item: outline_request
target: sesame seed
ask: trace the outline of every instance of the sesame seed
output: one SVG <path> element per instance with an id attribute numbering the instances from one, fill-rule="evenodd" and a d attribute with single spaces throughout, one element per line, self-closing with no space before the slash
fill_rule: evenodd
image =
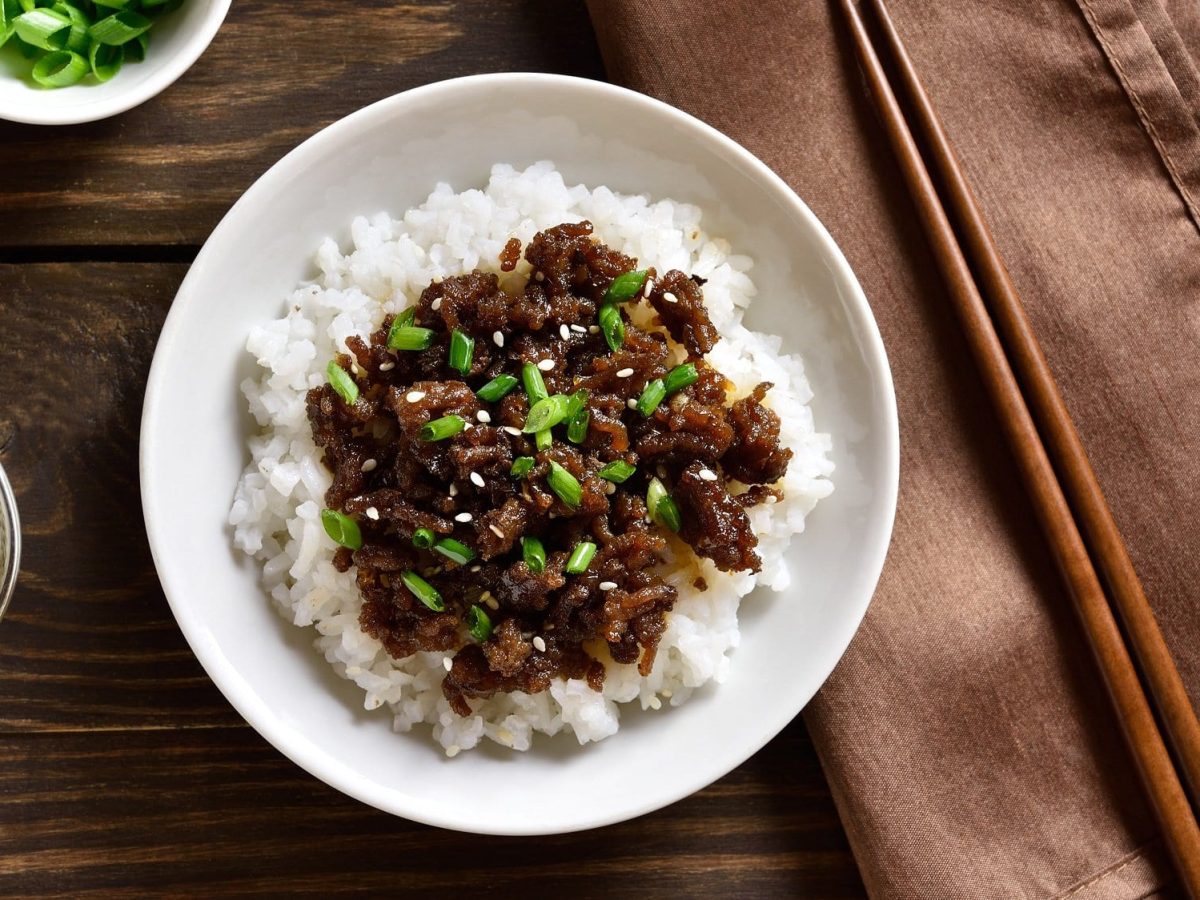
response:
<path id="1" fill-rule="evenodd" d="M 485 602 L 493 596 L 490 590 L 485 590 L 481 593 L 479 598 L 481 602 Z"/>
<path id="2" fill-rule="evenodd" d="M 490 609 L 495 610 L 499 609 L 499 604 L 497 600 L 493 597 L 489 596 L 485 603 Z"/>
<path id="3" fill-rule="evenodd" d="M 588 326 L 588 332 L 592 334 L 596 334 L 600 332 L 599 326 L 594 324 Z"/>
<path id="4" fill-rule="evenodd" d="M 577 333 L 587 333 L 587 328 L 583 326 L 576 324 L 570 324 L 570 330 Z"/>
<path id="5" fill-rule="evenodd" d="M 395 368 L 395 363 L 390 361 L 379 364 L 379 371 L 384 372 L 390 371 Z"/>
<path id="6" fill-rule="evenodd" d="M 539 270 L 534 273 L 534 279 L 539 282 L 544 281 L 545 276 L 543 272 Z"/>
<path id="7" fill-rule="evenodd" d="M 541 652 L 546 652 L 546 645 L 544 639 L 540 635 L 535 637 L 534 636 L 532 643 L 535 649 Z"/>
<path id="8" fill-rule="evenodd" d="M 562 340 L 567 341 L 570 337 L 570 330 L 567 324 L 560 324 L 559 332 Z"/>
<path id="9" fill-rule="evenodd" d="M 423 399 L 426 395 L 425 391 L 414 390 L 407 393 L 405 397 L 406 401 L 412 403 L 416 403 Z"/>
<path id="10" fill-rule="evenodd" d="M 480 571 L 482 567 L 479 565 L 474 565 L 469 568 L 472 573 L 476 573 Z"/>
<path id="11" fill-rule="evenodd" d="M 449 490 L 449 497 L 455 497 L 458 492 L 457 484 L 451 483 Z"/>
<path id="12" fill-rule="evenodd" d="M 627 407 L 632 410 L 636 409 L 638 402 L 637 398 L 630 397 L 626 402 Z"/>
<path id="13" fill-rule="evenodd" d="M 484 479 L 482 477 L 478 472 L 470 472 L 470 481 L 478 487 L 484 487 L 485 485 Z"/>
<path id="14" fill-rule="evenodd" d="M 377 466 L 377 461 L 372 458 L 364 461 L 361 466 L 361 472 L 366 473 L 373 471 Z"/>
<path id="15" fill-rule="evenodd" d="M 493 534 L 502 539 L 506 536 L 502 529 L 498 526 L 494 524 L 489 524 L 489 529 Z"/>
<path id="16" fill-rule="evenodd" d="M 646 280 L 643 291 L 643 296 L 648 298 L 653 290 L 655 284 L 654 279 L 648 277 Z"/>
<path id="17" fill-rule="evenodd" d="M 467 422 L 463 427 L 463 431 L 468 431 L 474 427 L 473 423 Z"/>
<path id="18" fill-rule="evenodd" d="M 473 517 L 471 513 L 467 512 L 463 512 L 458 514 L 454 517 L 456 522 L 464 523 L 468 523 L 472 521 Z"/>
<path id="19" fill-rule="evenodd" d="M 779 498 L 776 495 L 772 494 L 768 496 L 768 502 L 772 504 L 777 503 Z"/>
<path id="20" fill-rule="evenodd" d="M 498 330 L 493 333 L 492 339 L 494 343 L 499 347 L 503 348 L 505 340 L 503 333 Z"/>
<path id="21" fill-rule="evenodd" d="M 453 664 L 451 657 L 444 657 L 442 661 L 444 669 L 448 672 L 451 670 Z"/>
<path id="22" fill-rule="evenodd" d="M 616 377 L 621 378 L 626 378 L 632 376 L 634 373 L 634 369 L 629 367 L 621 369 L 616 372 Z"/>
<path id="23" fill-rule="evenodd" d="M 717 481 L 718 477 L 716 473 L 709 469 L 703 467 L 698 474 L 701 479 L 705 481 L 713 482 Z"/>
<path id="24" fill-rule="evenodd" d="M 608 581 L 604 581 L 599 583 L 598 588 L 602 591 L 609 591 L 614 590 L 617 586 L 616 582 Z"/>
<path id="25" fill-rule="evenodd" d="M 554 360 L 548 358 L 542 360 L 537 363 L 537 368 L 544 372 L 549 372 L 554 368 L 555 364 Z"/>
<path id="26" fill-rule="evenodd" d="M 441 297 L 434 300 L 431 304 L 431 310 L 436 311 L 440 310 L 442 303 Z"/>
<path id="27" fill-rule="evenodd" d="M 604 491 L 606 495 L 611 495 L 615 493 L 617 487 L 615 483 L 606 481 L 604 487 Z"/>
<path id="28" fill-rule="evenodd" d="M 661 701 L 658 696 L 652 695 L 647 703 L 650 709 L 657 710 L 661 709 L 662 705 Z"/>
<path id="29" fill-rule="evenodd" d="M 362 375 L 363 371 L 356 362 L 352 361 L 351 366 L 351 370 L 352 374 L 357 375 Z"/>
<path id="30" fill-rule="evenodd" d="M 366 516 L 371 520 L 376 521 L 380 519 L 380 515 L 378 509 L 372 506 L 367 508 L 365 512 Z"/>
<path id="31" fill-rule="evenodd" d="M 664 300 L 669 303 L 678 303 L 678 298 L 671 292 L 664 292 L 663 297 Z"/>
<path id="32" fill-rule="evenodd" d="M 452 745 L 447 747 L 445 752 L 447 757 L 450 758 L 456 757 L 461 751 L 461 748 L 457 745 Z"/>
<path id="33" fill-rule="evenodd" d="M 476 417 L 480 423 L 489 423 L 491 419 L 490 413 L 485 410 L 481 410 L 476 413 Z"/>
<path id="34" fill-rule="evenodd" d="M 509 435 L 518 437 L 521 436 L 522 432 L 521 430 L 513 426 L 503 426 L 503 430 Z"/>

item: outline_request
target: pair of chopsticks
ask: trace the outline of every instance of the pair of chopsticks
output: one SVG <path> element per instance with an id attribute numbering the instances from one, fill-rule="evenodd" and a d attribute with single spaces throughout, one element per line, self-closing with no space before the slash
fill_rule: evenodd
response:
<path id="1" fill-rule="evenodd" d="M 863 0 L 872 7 L 888 60 L 908 107 L 902 105 L 853 0 L 840 0 L 864 74 L 988 394 L 994 406 L 1062 576 L 1067 584 L 1180 879 L 1191 897 L 1200 897 L 1200 829 L 1179 773 L 1200 799 L 1200 726 L 1085 451 L 974 196 L 882 0 Z M 1180 767 L 1177 771 L 1146 694 L 1153 700 Z M 919 151 L 913 132 L 923 141 L 926 156 Z M 1130 653 L 1141 667 L 1145 690 Z M 1114 609 L 1126 631 L 1123 638 Z"/>

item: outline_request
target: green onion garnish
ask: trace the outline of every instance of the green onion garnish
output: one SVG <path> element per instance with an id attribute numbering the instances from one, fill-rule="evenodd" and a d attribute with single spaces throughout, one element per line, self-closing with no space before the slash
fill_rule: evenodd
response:
<path id="1" fill-rule="evenodd" d="M 544 381 L 542 374 L 535 364 L 526 362 L 522 368 L 522 380 L 531 406 L 549 396 Z"/>
<path id="2" fill-rule="evenodd" d="M 563 395 L 557 394 L 540 400 L 532 406 L 522 429 L 524 433 L 533 434 L 549 429 L 563 421 L 566 416 L 569 399 Z"/>
<path id="3" fill-rule="evenodd" d="M 447 439 L 463 431 L 466 424 L 465 420 L 457 415 L 451 414 L 431 421 L 420 428 L 419 437 L 426 442 L 433 442 Z"/>
<path id="4" fill-rule="evenodd" d="M 646 385 L 637 402 L 637 410 L 645 417 L 651 416 L 665 397 L 667 392 L 662 379 L 655 379 Z"/>
<path id="5" fill-rule="evenodd" d="M 678 532 L 682 525 L 680 513 L 677 505 L 664 486 L 658 478 L 653 478 L 650 482 L 646 499 L 647 506 L 652 520 L 674 532 Z"/>
<path id="6" fill-rule="evenodd" d="M 425 350 L 432 345 L 435 335 L 434 331 L 430 329 L 416 326 L 402 326 L 398 328 L 394 327 L 390 330 L 388 338 L 388 348 L 394 350 L 417 351 Z"/>
<path id="7" fill-rule="evenodd" d="M 406 308 L 396 315 L 393 321 L 392 329 L 411 326 L 414 323 L 417 310 L 415 306 L 411 306 Z"/>
<path id="8" fill-rule="evenodd" d="M 347 405 L 354 405 L 359 397 L 359 388 L 352 377 L 334 361 L 329 362 L 326 372 L 329 383 L 334 390 L 343 400 Z"/>
<path id="9" fill-rule="evenodd" d="M 321 511 L 320 515 L 323 527 L 330 538 L 340 545 L 355 550 L 361 548 L 363 541 L 360 529 L 356 521 L 348 516 L 336 510 L 326 508 Z"/>
<path id="10" fill-rule="evenodd" d="M 625 333 L 624 323 L 615 304 L 606 304 L 601 307 L 598 315 L 600 326 L 609 347 L 615 351 L 623 345 Z"/>
<path id="11" fill-rule="evenodd" d="M 525 456 L 520 456 L 515 459 L 510 469 L 510 475 L 514 477 L 522 477 L 529 473 L 534 467 L 535 461 L 534 457 Z"/>
<path id="12" fill-rule="evenodd" d="M 466 619 L 469 632 L 477 641 L 485 641 L 492 634 L 493 626 L 489 616 L 481 607 L 474 605 L 467 612 Z"/>
<path id="13" fill-rule="evenodd" d="M 465 375 L 471 368 L 475 344 L 475 340 L 456 328 L 452 331 L 449 348 L 449 366 Z"/>
<path id="14" fill-rule="evenodd" d="M 569 421 L 567 433 L 568 440 L 573 443 L 580 444 L 586 439 L 590 420 L 590 411 L 585 409 Z"/>
<path id="15" fill-rule="evenodd" d="M 694 383 L 698 378 L 698 372 L 696 366 L 690 362 L 675 367 L 669 372 L 664 381 L 666 394 L 671 394 Z"/>
<path id="16" fill-rule="evenodd" d="M 89 30 L 90 37 L 96 42 L 111 45 L 119 45 L 127 43 L 150 29 L 153 21 L 132 10 L 124 9 L 98 21 Z"/>
<path id="17" fill-rule="evenodd" d="M 586 406 L 589 396 L 589 392 L 585 389 L 580 389 L 571 395 L 565 409 L 564 419 L 568 421 L 575 419 Z"/>
<path id="18" fill-rule="evenodd" d="M 578 507 L 582 498 L 582 489 L 578 480 L 557 462 L 550 461 L 547 479 L 551 490 L 569 507 Z"/>
<path id="19" fill-rule="evenodd" d="M 635 270 L 618 276 L 613 280 L 603 298 L 603 302 L 608 303 L 622 302 L 628 300 L 637 294 L 642 288 L 648 274 L 647 270 Z"/>
<path id="20" fill-rule="evenodd" d="M 436 540 L 436 535 L 434 531 L 427 527 L 422 527 L 415 530 L 412 537 L 412 545 L 420 549 L 427 549 L 433 546 Z"/>
<path id="21" fill-rule="evenodd" d="M 538 451 L 542 451 L 547 449 L 552 445 L 553 439 L 551 429 L 546 429 L 535 433 L 535 445 Z"/>
<path id="22" fill-rule="evenodd" d="M 37 61 L 32 69 L 31 76 L 35 82 L 45 87 L 64 87 L 77 83 L 88 73 L 89 65 L 86 59 L 76 53 L 68 51 L 56 51 L 47 54 Z"/>
<path id="23" fill-rule="evenodd" d="M 542 543 L 537 537 L 524 537 L 521 539 L 523 559 L 529 570 L 535 574 L 544 572 L 546 565 L 546 553 Z"/>
<path id="24" fill-rule="evenodd" d="M 424 605 L 430 609 L 439 612 L 444 611 L 445 605 L 443 598 L 436 589 L 416 573 L 412 571 L 406 571 L 401 574 L 401 579 L 406 588 Z"/>
<path id="25" fill-rule="evenodd" d="M 123 46 L 115 46 L 93 43 L 89 50 L 89 65 L 92 73 L 98 81 L 105 82 L 111 79 L 120 69 L 124 61 L 125 51 Z"/>
<path id="26" fill-rule="evenodd" d="M 463 565 L 475 558 L 475 553 L 470 547 L 452 538 L 444 538 L 436 542 L 433 549 L 454 562 Z"/>
<path id="27" fill-rule="evenodd" d="M 607 464 L 596 473 L 599 477 L 614 483 L 623 483 L 636 472 L 636 467 L 623 460 L 616 460 Z"/>
<path id="28" fill-rule="evenodd" d="M 89 40 L 88 31 L 90 23 L 88 17 L 79 9 L 61 0 L 53 5 L 52 9 L 56 12 L 67 17 L 71 24 L 71 29 L 66 46 L 68 50 L 84 55 L 89 54 L 89 48 L 97 47 Z"/>
<path id="29" fill-rule="evenodd" d="M 13 21 L 13 29 L 18 38 L 36 48 L 51 51 L 64 50 L 71 35 L 71 22 L 68 17 L 52 9 L 34 8 L 16 17 Z"/>
<path id="30" fill-rule="evenodd" d="M 570 574 L 580 574 L 586 571 L 597 550 L 597 544 L 588 541 L 584 541 L 577 544 L 570 555 L 565 567 L 565 571 Z"/>
<path id="31" fill-rule="evenodd" d="M 478 398 L 486 402 L 494 403 L 500 400 L 514 389 L 519 382 L 517 378 L 508 374 L 501 374 L 484 385 L 476 393 Z"/>

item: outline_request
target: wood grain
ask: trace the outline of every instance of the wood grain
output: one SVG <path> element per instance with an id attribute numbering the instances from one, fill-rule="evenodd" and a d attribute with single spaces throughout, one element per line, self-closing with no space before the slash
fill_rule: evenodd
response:
<path id="1" fill-rule="evenodd" d="M 481 71 L 550 70 L 601 78 L 599 59 L 581 2 L 329 3 L 238 0 L 212 48 L 183 80 L 155 101 L 114 120 L 69 130 L 0 125 L 0 202 L 7 227 L 0 234 L 0 456 L 14 484 L 25 525 L 22 577 L 0 637 L 0 896 L 328 895 L 338 893 L 543 895 L 701 897 L 862 896 L 862 887 L 813 749 L 800 720 L 730 776 L 666 810 L 596 832 L 533 840 L 473 837 L 416 825 L 353 802 L 295 767 L 246 726 L 207 679 L 177 629 L 157 582 L 142 526 L 137 477 L 137 442 L 142 392 L 157 335 L 187 263 L 222 213 L 261 172 L 304 137 L 363 104 L 420 83 Z"/>

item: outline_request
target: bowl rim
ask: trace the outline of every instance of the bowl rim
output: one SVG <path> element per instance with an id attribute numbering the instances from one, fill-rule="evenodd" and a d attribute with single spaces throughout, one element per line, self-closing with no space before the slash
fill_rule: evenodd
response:
<path id="1" fill-rule="evenodd" d="M 328 125 L 281 157 L 244 192 L 214 229 L 183 280 L 160 333 L 147 383 L 141 426 L 139 469 L 143 512 L 152 556 L 169 606 L 202 667 L 233 707 L 262 737 L 293 762 L 328 785 L 368 805 L 419 823 L 460 831 L 513 836 L 544 835 L 584 830 L 621 822 L 660 809 L 696 792 L 739 766 L 774 738 L 807 704 L 843 656 L 870 605 L 889 547 L 898 498 L 900 458 L 898 413 L 891 370 L 878 325 L 855 274 L 824 225 L 784 180 L 740 144 L 696 117 L 649 96 L 605 82 L 558 74 L 509 72 L 465 76 L 416 87 L 369 104 Z M 639 105 L 670 119 L 681 131 L 711 143 L 753 171 L 809 228 L 834 268 L 845 306 L 858 327 L 864 355 L 874 361 L 871 384 L 882 407 L 881 455 L 885 464 L 882 483 L 877 486 L 885 513 L 864 537 L 864 589 L 829 640 L 838 648 L 802 705 L 730 757 L 728 767 L 714 777 L 682 779 L 676 789 L 621 810 L 568 825 L 528 825 L 482 829 L 468 825 L 452 813 L 413 810 L 372 794 L 352 770 L 328 766 L 319 752 L 296 740 L 289 726 L 272 718 L 252 686 L 229 667 L 215 643 L 201 638 L 203 625 L 188 605 L 177 599 L 186 592 L 167 562 L 156 525 L 156 502 L 149 487 L 155 483 L 156 438 L 153 430 L 166 387 L 167 354 L 183 339 L 184 304 L 212 252 L 213 235 L 251 215 L 260 197 L 269 195 L 275 185 L 287 180 L 308 155 L 340 140 L 340 134 L 396 117 L 408 104 L 423 104 L 462 90 L 485 89 L 499 85 L 518 90 L 529 85 L 550 85 L 580 91 L 584 97 L 606 98 Z"/>
<path id="2" fill-rule="evenodd" d="M 0 545 L 0 552 L 3 563 L 3 569 L 0 573 L 0 620 L 4 616 L 15 590 L 20 567 L 21 553 L 21 531 L 19 514 L 13 489 L 2 464 L 0 464 Z"/>
<path id="3" fill-rule="evenodd" d="M 144 81 L 126 91 L 116 92 L 108 98 L 75 106 L 57 107 L 51 104 L 37 105 L 14 112 L 0 103 L 0 120 L 31 125 L 61 126 L 90 123 L 121 114 L 153 98 L 177 81 L 199 58 L 211 43 L 227 16 L 233 0 L 211 0 L 207 13 L 200 27 L 193 31 L 180 50 Z"/>

